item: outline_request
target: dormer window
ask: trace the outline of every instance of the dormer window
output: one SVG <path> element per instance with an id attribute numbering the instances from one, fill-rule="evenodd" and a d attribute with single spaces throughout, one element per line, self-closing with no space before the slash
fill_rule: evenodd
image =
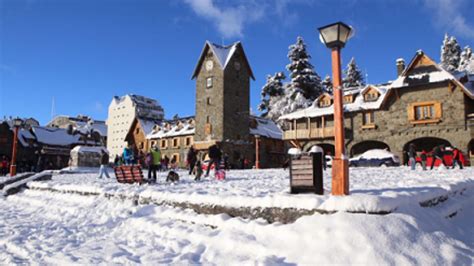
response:
<path id="1" fill-rule="evenodd" d="M 353 102 L 353 95 L 351 94 L 352 95 L 348 95 L 344 96 L 343 101 L 344 104 L 349 104 Z"/>
<path id="2" fill-rule="evenodd" d="M 377 100 L 379 97 L 379 92 L 374 89 L 370 88 L 364 95 L 364 101 L 368 102 L 373 101 L 377 101 Z"/>
<path id="3" fill-rule="evenodd" d="M 332 99 L 328 96 L 324 96 L 326 97 L 322 97 L 319 101 L 319 107 L 329 107 L 332 103 Z"/>

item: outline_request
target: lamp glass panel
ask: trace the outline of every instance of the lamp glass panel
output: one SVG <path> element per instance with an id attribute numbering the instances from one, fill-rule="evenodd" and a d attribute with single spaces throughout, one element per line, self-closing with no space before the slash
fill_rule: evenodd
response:
<path id="1" fill-rule="evenodd" d="M 329 43 L 333 42 L 338 40 L 338 25 L 333 25 L 331 26 L 320 30 L 320 32 L 323 37 L 326 44 Z"/>
<path id="2" fill-rule="evenodd" d="M 16 126 L 21 126 L 22 122 L 22 120 L 18 119 L 14 119 L 13 123 L 15 127 Z"/>
<path id="3" fill-rule="evenodd" d="M 350 28 L 345 26 L 346 25 L 341 25 L 339 26 L 340 32 L 339 41 L 343 42 L 341 43 L 346 43 L 349 37 L 351 29 Z"/>

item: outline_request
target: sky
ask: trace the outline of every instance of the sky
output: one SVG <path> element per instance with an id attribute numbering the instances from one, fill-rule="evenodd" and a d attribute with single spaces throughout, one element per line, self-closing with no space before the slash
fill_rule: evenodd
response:
<path id="1" fill-rule="evenodd" d="M 352 56 L 367 76 L 368 83 L 383 83 L 396 78 L 396 58 L 404 58 L 408 63 L 419 48 L 439 62 L 440 47 L 445 33 L 455 36 L 462 47 L 474 44 L 474 0 L 400 0 L 396 1 L 356 0 L 247 0 L 243 1 L 227 0 L 0 0 L 0 119 L 6 116 L 35 117 L 43 125 L 51 120 L 52 115 L 88 115 L 98 120 L 106 120 L 108 107 L 113 96 L 133 93 L 157 99 L 164 108 L 166 117 L 195 115 L 195 83 L 191 76 L 206 40 L 219 44 L 229 44 L 241 40 L 256 79 L 251 82 L 251 105 L 253 112 L 258 113 L 257 107 L 260 100 L 260 92 L 268 74 L 286 70 L 288 46 L 296 42 L 297 35 L 304 38 L 316 72 L 323 78 L 330 73 L 330 52 L 318 39 L 317 28 L 338 21 L 343 21 L 353 26 L 356 32 L 341 53 L 344 67 Z"/>

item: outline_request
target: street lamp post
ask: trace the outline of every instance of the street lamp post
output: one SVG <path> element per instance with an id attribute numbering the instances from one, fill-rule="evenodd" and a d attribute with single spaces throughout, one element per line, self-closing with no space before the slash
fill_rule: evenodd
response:
<path id="1" fill-rule="evenodd" d="M 349 176 L 348 161 L 345 155 L 344 132 L 343 104 L 342 97 L 341 64 L 340 51 L 345 45 L 347 41 L 352 35 L 353 31 L 351 27 L 346 24 L 341 22 L 338 22 L 319 28 L 320 35 L 320 39 L 327 47 L 331 49 L 333 80 L 334 110 L 335 155 L 332 164 L 332 195 L 349 195 Z"/>
<path id="2" fill-rule="evenodd" d="M 259 145 L 260 137 L 259 135 L 255 135 L 255 141 L 256 157 L 255 168 L 258 169 L 260 169 L 260 162 Z"/>
<path id="3" fill-rule="evenodd" d="M 23 122 L 21 119 L 17 118 L 13 120 L 14 131 L 13 142 L 13 147 L 11 160 L 10 169 L 10 176 L 12 176 L 16 175 L 16 161 L 17 151 L 18 135 L 19 129 Z"/>

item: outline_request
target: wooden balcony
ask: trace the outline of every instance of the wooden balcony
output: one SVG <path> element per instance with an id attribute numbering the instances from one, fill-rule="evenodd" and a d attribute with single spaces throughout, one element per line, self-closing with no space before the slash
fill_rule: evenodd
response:
<path id="1" fill-rule="evenodd" d="M 334 127 L 329 127 L 327 128 L 320 128 L 304 129 L 292 130 L 284 131 L 283 134 L 283 139 L 286 140 L 293 140 L 314 139 L 318 139 L 334 137 Z"/>

